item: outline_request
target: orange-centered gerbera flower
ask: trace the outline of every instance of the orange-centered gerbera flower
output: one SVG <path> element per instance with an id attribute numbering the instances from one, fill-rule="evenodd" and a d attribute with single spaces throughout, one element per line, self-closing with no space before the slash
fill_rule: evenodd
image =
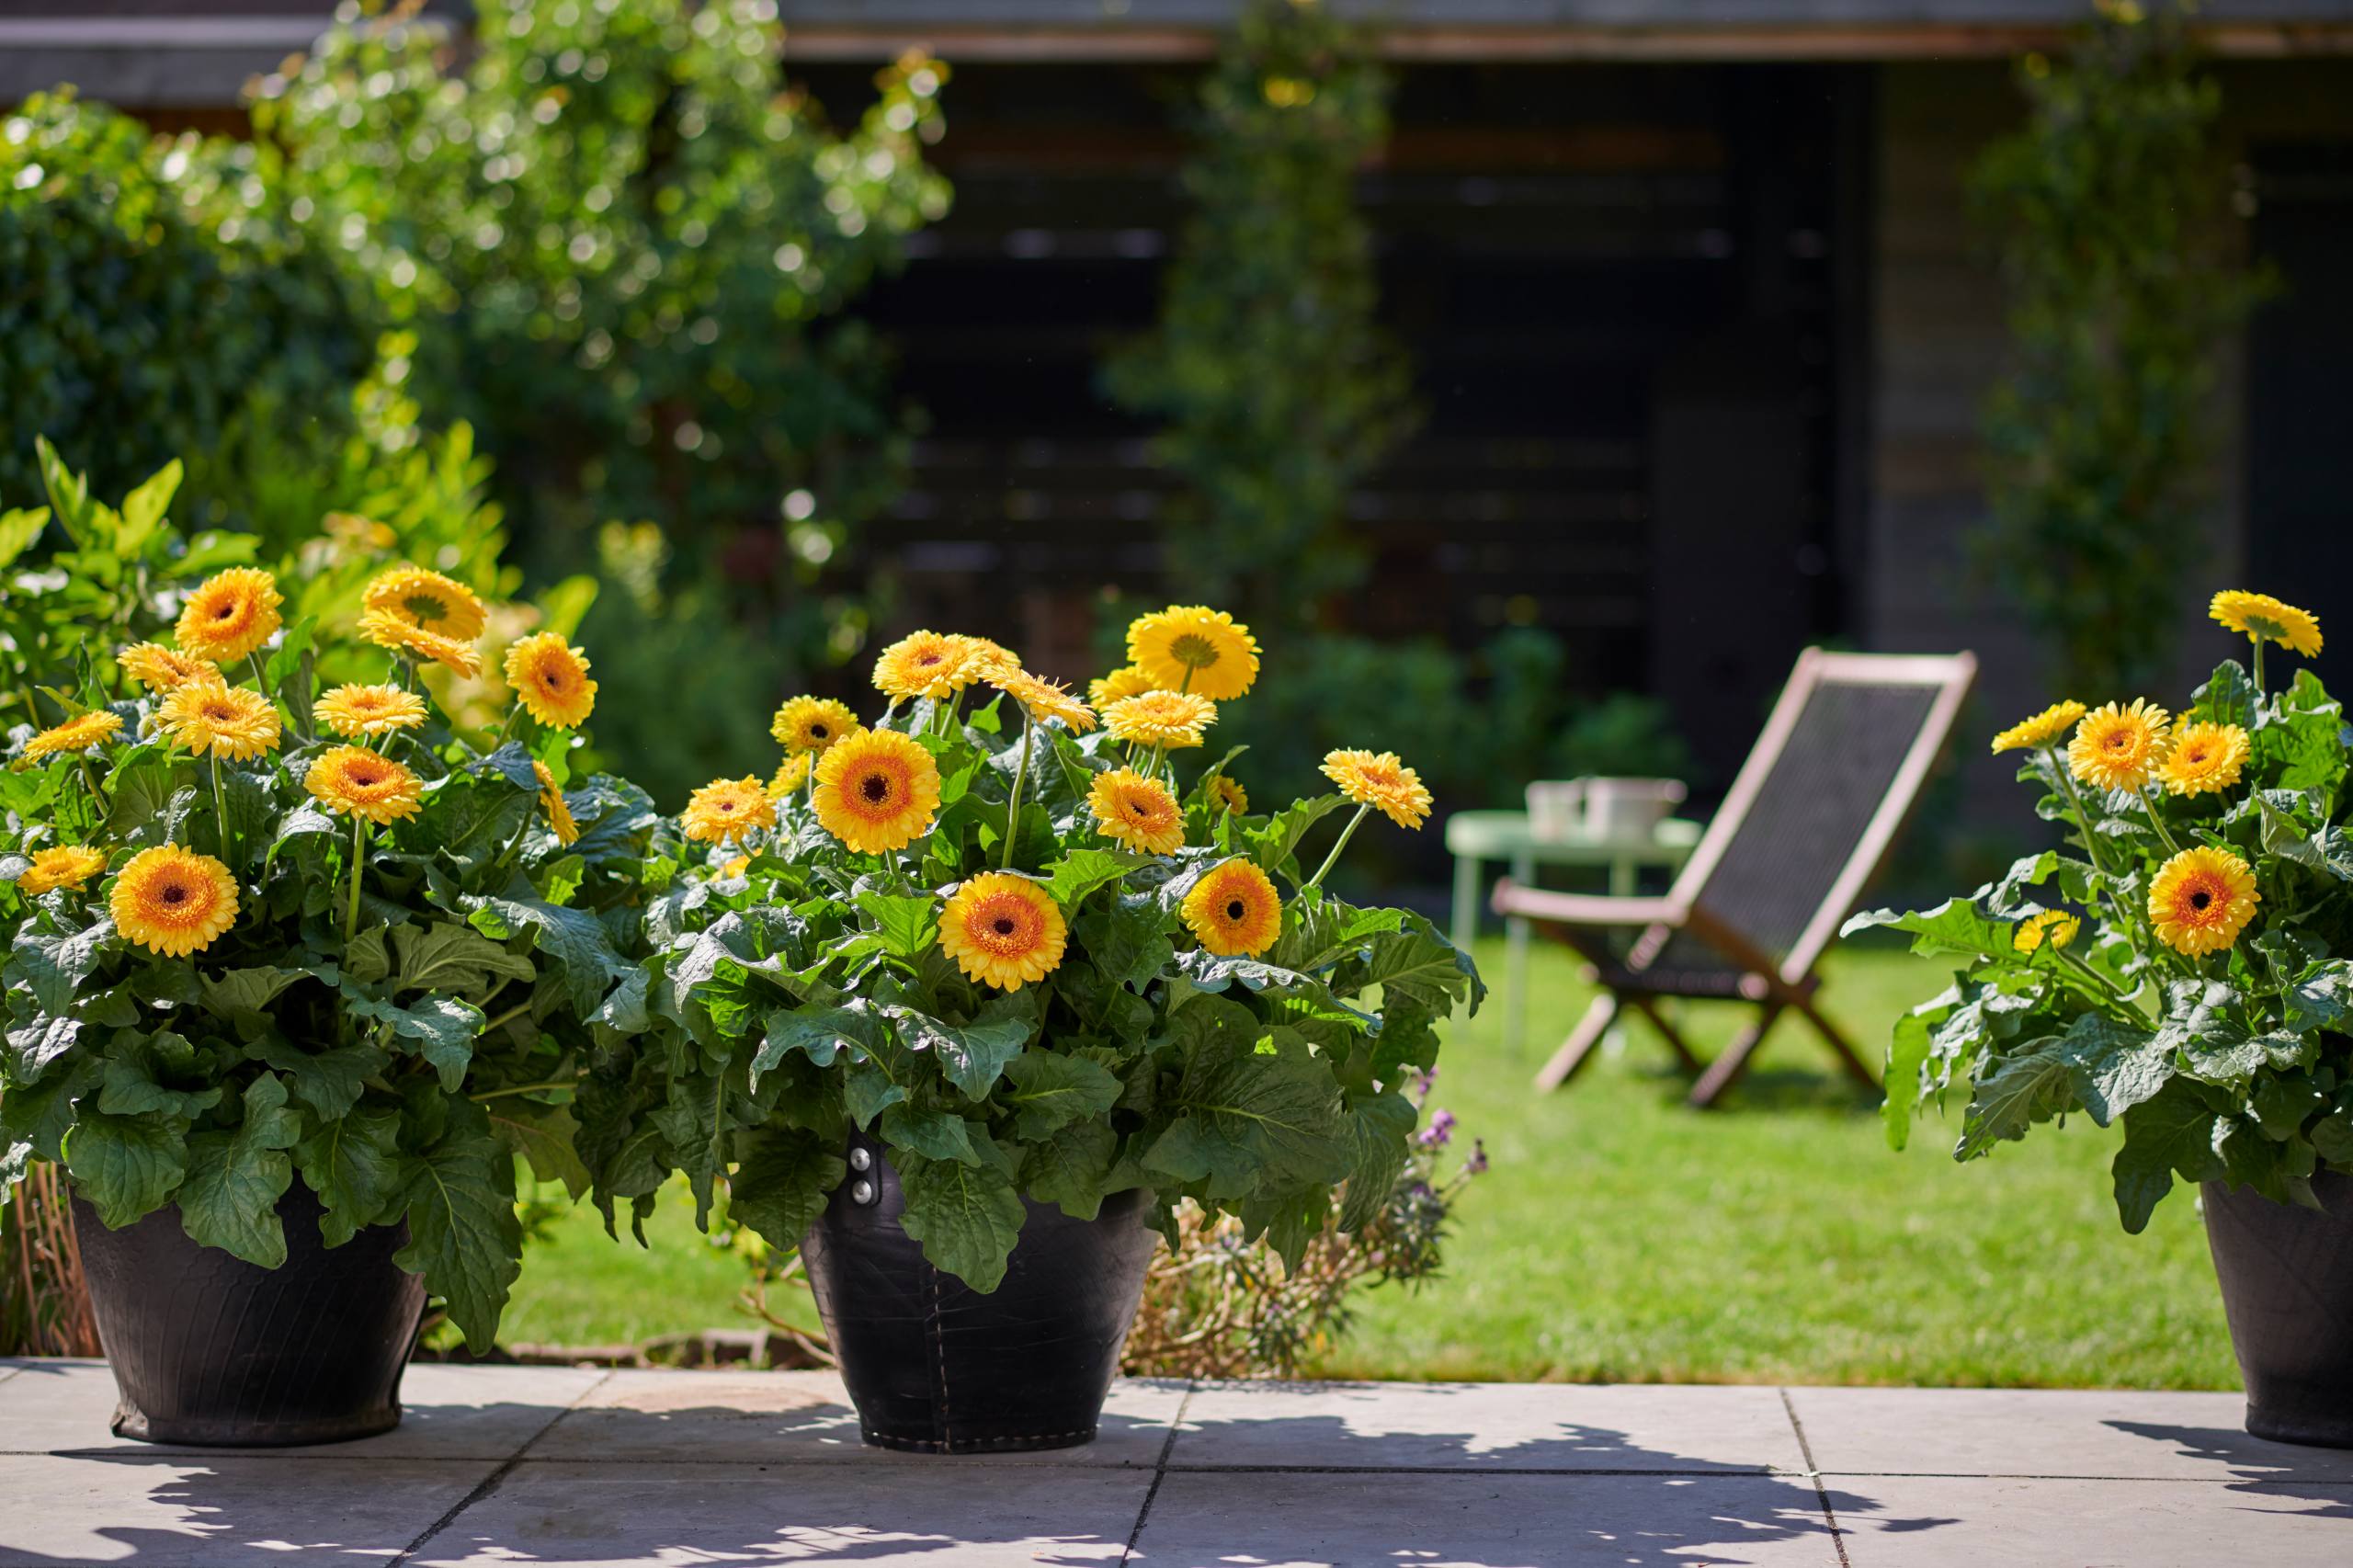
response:
<path id="1" fill-rule="evenodd" d="M 940 801 L 940 778 L 931 754 L 910 737 L 890 731 L 860 731 L 824 752 L 816 766 L 813 804 L 821 825 L 853 849 L 870 853 L 895 852 L 927 830 Z"/>
<path id="2" fill-rule="evenodd" d="M 2156 775 L 2169 793 L 2185 796 L 2221 791 L 2238 783 L 2250 751 L 2250 740 L 2245 731 L 2236 725 L 2193 722 L 2177 731 L 2165 758 Z"/>
<path id="3" fill-rule="evenodd" d="M 1217 719 L 1215 702 L 1197 694 L 1156 690 L 1117 700 L 1102 710 L 1105 727 L 1114 738 L 1135 744 L 1174 750 L 1201 745 L 1204 730 Z"/>
<path id="4" fill-rule="evenodd" d="M 2050 745 L 2086 715 L 2087 709 L 2081 702 L 2067 700 L 2057 703 L 1998 733 L 1992 742 L 1992 752 L 1996 755 L 2011 750 Z"/>
<path id="5" fill-rule="evenodd" d="M 885 649 L 877 660 L 872 677 L 876 687 L 895 699 L 946 699 L 984 675 L 975 655 L 979 651 L 969 638 L 918 630 Z"/>
<path id="6" fill-rule="evenodd" d="M 1073 733 L 1085 733 L 1096 728 L 1096 716 L 1086 704 L 1069 692 L 1061 683 L 1049 681 L 1016 668 L 999 671 L 988 677 L 990 683 L 1015 699 L 1032 722 L 1059 718 Z"/>
<path id="7" fill-rule="evenodd" d="M 1116 701 L 1158 688 L 1152 676 L 1137 666 L 1128 665 L 1091 681 L 1089 687 L 1089 700 L 1099 710 Z"/>
<path id="8" fill-rule="evenodd" d="M 1097 776 L 1090 790 L 1087 802 L 1102 834 L 1131 847 L 1154 854 L 1169 854 L 1183 844 L 1183 813 L 1164 783 L 1133 770 L 1122 768 Z"/>
<path id="9" fill-rule="evenodd" d="M 247 760 L 277 748 L 280 739 L 280 719 L 275 705 L 259 692 L 225 684 L 217 678 L 188 682 L 165 697 L 158 716 L 161 729 L 175 744 L 197 755 L 217 759 Z"/>
<path id="10" fill-rule="evenodd" d="M 2307 611 L 2267 595 L 2230 589 L 2214 595 L 2209 610 L 2213 620 L 2248 636 L 2253 642 L 2268 639 L 2307 657 L 2317 656 L 2325 645 L 2317 619 Z"/>
<path id="11" fill-rule="evenodd" d="M 561 634 L 548 631 L 520 639 L 507 648 L 504 665 L 506 680 L 516 690 L 525 708 L 543 725 L 556 729 L 574 729 L 586 721 L 593 709 L 598 683 L 588 676 L 589 661 L 582 650 L 568 645 Z"/>
<path id="12" fill-rule="evenodd" d="M 167 844 L 144 850 L 130 860 L 117 878 L 108 903 L 117 927 L 129 941 L 175 959 L 203 949 L 233 926 L 239 906 L 236 884 L 227 868 L 216 858 Z"/>
<path id="13" fill-rule="evenodd" d="M 1280 900 L 1271 881 L 1254 863 L 1240 858 L 1225 860 L 1204 875 L 1182 901 L 1181 915 L 1204 949 L 1218 956 L 1256 955 L 1271 946 L 1279 935 L 1282 913 Z"/>
<path id="14" fill-rule="evenodd" d="M 481 635 L 488 624 L 488 611 L 483 601 L 467 586 L 437 572 L 404 563 L 378 574 L 363 587 L 362 611 L 393 615 L 419 628 L 456 641 L 471 642 Z"/>
<path id="15" fill-rule="evenodd" d="M 2176 854 L 2161 867 L 2150 887 L 2148 910 L 2159 938 L 2184 954 L 2198 956 L 2228 949 L 2254 916 L 2260 899 L 2252 869 L 2237 855 L 2203 846 Z"/>
<path id="16" fill-rule="evenodd" d="M 364 817 L 381 825 L 416 814 L 421 800 L 421 781 L 406 766 L 365 747 L 346 744 L 324 752 L 312 763 L 304 778 L 305 789 L 327 809 L 339 813 Z"/>
<path id="17" fill-rule="evenodd" d="M 120 651 L 117 661 L 125 673 L 153 692 L 166 693 L 191 680 L 202 677 L 219 677 L 219 668 L 214 663 L 149 641 Z"/>
<path id="18" fill-rule="evenodd" d="M 1338 787 L 1342 794 L 1358 804 L 1374 806 L 1403 828 L 1417 829 L 1428 814 L 1433 799 L 1414 768 L 1404 766 L 1395 754 L 1337 749 L 1328 754 L 1321 768 Z"/>
<path id="19" fill-rule="evenodd" d="M 422 725 L 427 715 L 423 699 L 393 684 L 362 685 L 346 684 L 330 690 L 316 703 L 315 713 L 335 733 L 348 739 L 388 733 Z"/>
<path id="20" fill-rule="evenodd" d="M 1245 789 L 1236 780 L 1222 773 L 1213 777 L 1211 782 L 1211 798 L 1228 812 L 1234 815 L 1246 815 L 1250 807 Z"/>
<path id="21" fill-rule="evenodd" d="M 122 728 L 120 717 L 106 710 L 94 710 L 30 736 L 25 744 L 20 758 L 28 762 L 54 754 L 85 751 L 113 737 Z"/>
<path id="22" fill-rule="evenodd" d="M 461 679 L 474 679 L 481 672 L 480 653 L 470 641 L 456 639 L 424 628 L 389 609 L 363 612 L 358 628 L 363 638 L 381 648 L 405 653 L 443 666 Z"/>
<path id="23" fill-rule="evenodd" d="M 771 721 L 771 735 L 793 755 L 823 753 L 858 727 L 855 714 L 847 705 L 836 700 L 804 695 L 790 699 L 781 705 Z"/>
<path id="24" fill-rule="evenodd" d="M 202 583 L 186 600 L 175 631 L 182 652 L 222 665 L 247 656 L 267 641 L 280 627 L 279 606 L 284 602 L 272 574 L 257 568 L 238 567 L 226 570 Z"/>
<path id="25" fill-rule="evenodd" d="M 967 881 L 943 906 L 938 922 L 939 944 L 972 981 L 1010 992 L 1042 978 L 1060 965 L 1066 947 L 1066 925 L 1062 912 L 1045 890 L 1027 879 L 1003 872 L 983 872 Z"/>
<path id="26" fill-rule="evenodd" d="M 2077 726 L 2068 748 L 2068 764 L 2076 778 L 2098 789 L 2134 791 L 2143 788 L 2164 759 L 2170 741 L 2170 717 L 2165 710 L 2138 699 L 2128 709 L 2112 702 L 2088 713 Z"/>
<path id="27" fill-rule="evenodd" d="M 1249 691 L 1260 667 L 1257 646 L 1250 631 L 1226 613 L 1201 607 L 1171 606 L 1163 610 L 1140 617 L 1127 630 L 1127 650 L 1130 662 L 1164 689 L 1188 691 L 1219 701 L 1237 698 Z"/>
<path id="28" fill-rule="evenodd" d="M 682 827 L 688 840 L 722 845 L 748 836 L 754 831 L 772 825 L 775 819 L 772 799 L 756 778 L 748 777 L 736 779 L 717 779 L 694 790 L 681 817 Z"/>
<path id="29" fill-rule="evenodd" d="M 40 850 L 31 856 L 29 869 L 17 879 L 17 887 L 25 896 L 37 896 L 60 889 L 78 892 L 90 878 L 104 871 L 107 856 L 98 849 L 82 846 L 57 846 Z"/>
<path id="30" fill-rule="evenodd" d="M 577 824 L 550 768 L 536 758 L 532 763 L 533 773 L 540 788 L 540 804 L 548 818 L 551 831 L 560 846 L 570 846 L 580 836 Z"/>

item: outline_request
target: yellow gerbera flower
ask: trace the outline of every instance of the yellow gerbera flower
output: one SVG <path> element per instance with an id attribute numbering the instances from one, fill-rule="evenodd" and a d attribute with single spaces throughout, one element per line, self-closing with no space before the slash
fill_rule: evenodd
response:
<path id="1" fill-rule="evenodd" d="M 1404 766 L 1395 754 L 1336 749 L 1326 756 L 1321 770 L 1336 783 L 1344 796 L 1359 804 L 1376 807 L 1399 826 L 1417 830 L 1429 812 L 1433 799 L 1414 768 Z"/>
<path id="2" fill-rule="evenodd" d="M 404 652 L 443 666 L 461 679 L 473 680 L 481 672 L 480 653 L 470 641 L 462 641 L 426 629 L 391 610 L 364 611 L 358 628 L 363 638 L 380 647 L 397 652 Z"/>
<path id="3" fill-rule="evenodd" d="M 1003 872 L 983 872 L 972 877 L 943 905 L 938 925 L 940 946 L 972 981 L 1009 992 L 1042 978 L 1060 965 L 1066 948 L 1066 924 L 1061 910 L 1043 888 L 1027 879 Z"/>
<path id="4" fill-rule="evenodd" d="M 2071 699 L 2057 703 L 1998 733 L 1992 741 L 1992 752 L 1996 755 L 2011 750 L 2050 745 L 2085 716 L 2087 710 L 2085 704 Z"/>
<path id="5" fill-rule="evenodd" d="M 2063 949 L 2075 937 L 2080 926 L 2079 917 L 2064 911 L 2045 911 L 2030 916 L 2017 925 L 2013 937 L 2013 948 L 2020 953 L 2030 953 L 2040 948 L 2047 939 L 2053 949 Z"/>
<path id="6" fill-rule="evenodd" d="M 1125 698 L 1158 689 L 1152 676 L 1137 666 L 1128 665 L 1089 683 L 1089 700 L 1099 710 Z"/>
<path id="7" fill-rule="evenodd" d="M 245 657 L 267 641 L 280 628 L 279 606 L 284 602 L 272 574 L 256 567 L 235 567 L 223 571 L 200 585 L 186 600 L 175 631 L 182 651 L 222 665 Z"/>
<path id="8" fill-rule="evenodd" d="M 788 756 L 779 765 L 769 782 L 768 790 L 772 798 L 780 798 L 792 792 L 810 778 L 816 753 L 803 752 Z"/>
<path id="9" fill-rule="evenodd" d="M 1017 654 L 987 638 L 956 633 L 950 640 L 962 645 L 966 651 L 971 672 L 973 679 L 987 679 L 1000 673 L 1021 669 L 1021 663 Z"/>
<path id="10" fill-rule="evenodd" d="M 860 726 L 853 711 L 841 701 L 803 695 L 782 703 L 771 721 L 771 735 L 794 755 L 821 753 Z"/>
<path id="11" fill-rule="evenodd" d="M 79 891 L 91 877 L 104 872 L 106 853 L 85 846 L 55 846 L 32 854 L 29 869 L 17 879 L 17 886 L 26 896 L 39 896 L 59 889 Z"/>
<path id="12" fill-rule="evenodd" d="M 582 650 L 568 645 L 562 634 L 547 631 L 519 639 L 508 646 L 504 664 L 506 677 L 533 718 L 551 729 L 575 729 L 589 717 L 599 684 L 588 676 L 589 661 Z"/>
<path id="13" fill-rule="evenodd" d="M 403 764 L 364 746 L 346 745 L 330 748 L 312 762 L 303 780 L 306 790 L 327 810 L 347 815 L 364 817 L 381 825 L 415 815 L 420 807 L 422 784 L 417 776 Z"/>
<path id="14" fill-rule="evenodd" d="M 315 713 L 333 732 L 348 739 L 388 733 L 422 725 L 427 717 L 424 699 L 396 685 L 346 685 L 335 687 L 317 701 Z"/>
<path id="15" fill-rule="evenodd" d="M 748 776 L 739 779 L 718 778 L 694 790 L 680 821 L 688 840 L 722 845 L 748 836 L 752 832 L 773 825 L 775 819 L 773 801 L 756 778 Z"/>
<path id="16" fill-rule="evenodd" d="M 20 758 L 27 763 L 54 754 L 84 751 L 113 737 L 122 728 L 120 717 L 106 710 L 93 710 L 30 736 L 25 744 Z"/>
<path id="17" fill-rule="evenodd" d="M 2325 644 L 2316 616 L 2268 595 L 2230 589 L 2213 595 L 2210 609 L 2211 618 L 2228 628 L 2249 636 L 2252 642 L 2268 639 L 2307 657 L 2317 656 Z"/>
<path id="18" fill-rule="evenodd" d="M 540 802 L 548 818 L 551 830 L 559 846 L 570 846 L 580 836 L 577 824 L 550 768 L 542 762 L 533 758 L 532 769 L 540 790 Z"/>
<path id="19" fill-rule="evenodd" d="M 1211 780 L 1211 796 L 1228 812 L 1236 816 L 1248 814 L 1249 805 L 1246 790 L 1238 781 L 1224 774 L 1218 774 Z"/>
<path id="20" fill-rule="evenodd" d="M 1257 644 L 1246 627 L 1235 622 L 1230 614 L 1199 607 L 1171 606 L 1163 610 L 1140 617 L 1128 628 L 1126 642 L 1129 660 L 1165 689 L 1188 691 L 1220 701 L 1240 697 L 1252 687 L 1259 669 Z"/>
<path id="21" fill-rule="evenodd" d="M 1016 668 L 998 671 L 988 677 L 989 683 L 1014 699 L 1032 722 L 1059 718 L 1073 733 L 1085 733 L 1096 728 L 1096 716 L 1086 704 L 1069 692 L 1064 686 Z"/>
<path id="22" fill-rule="evenodd" d="M 375 575 L 363 588 L 362 611 L 392 614 L 422 629 L 460 642 L 471 642 L 481 636 L 488 623 L 488 608 L 471 588 L 441 574 L 404 563 Z"/>
<path id="23" fill-rule="evenodd" d="M 1257 955 L 1272 945 L 1280 932 L 1282 909 L 1278 892 L 1264 872 L 1249 861 L 1237 858 L 1224 861 L 1203 876 L 1183 900 L 1180 914 L 1204 950 L 1219 956 Z"/>
<path id="24" fill-rule="evenodd" d="M 117 661 L 125 673 L 153 692 L 167 692 L 193 679 L 207 676 L 219 677 L 219 668 L 213 662 L 147 641 L 119 652 Z"/>
<path id="25" fill-rule="evenodd" d="M 1184 842 L 1183 817 L 1177 803 L 1163 782 L 1131 769 L 1122 768 L 1097 776 L 1089 791 L 1088 804 L 1102 834 L 1128 846 L 1154 854 L 1169 854 Z"/>
<path id="26" fill-rule="evenodd" d="M 231 687 L 216 678 L 186 683 L 166 695 L 157 714 L 161 730 L 175 744 L 198 756 L 245 761 L 278 747 L 282 725 L 277 707 L 263 694 L 242 687 Z"/>
<path id="27" fill-rule="evenodd" d="M 2076 778 L 2099 789 L 2132 791 L 2142 789 L 2164 760 L 2170 742 L 2171 717 L 2165 709 L 2137 699 L 2129 708 L 2111 702 L 2088 713 L 2078 724 L 2068 748 L 2068 764 Z"/>
<path id="28" fill-rule="evenodd" d="M 225 865 L 218 860 L 177 846 L 165 845 L 142 851 L 120 870 L 108 901 L 116 926 L 129 941 L 167 957 L 184 957 L 206 948 L 233 926 L 239 905 L 236 883 Z"/>
<path id="29" fill-rule="evenodd" d="M 940 801 L 940 781 L 936 761 L 923 746 L 906 735 L 888 731 L 860 731 L 827 750 L 816 764 L 813 805 L 821 824 L 851 848 L 869 853 L 895 852 L 927 830 Z"/>
<path id="30" fill-rule="evenodd" d="M 2228 949 L 2253 918 L 2260 898 L 2252 870 L 2245 860 L 2228 852 L 2201 846 L 2176 854 L 2161 867 L 2151 885 L 2147 908 L 2160 939 L 2184 954 L 2198 956 Z"/>
<path id="31" fill-rule="evenodd" d="M 1198 746 L 1203 744 L 1203 731 L 1217 719 L 1217 710 L 1213 701 L 1198 694 L 1156 690 L 1117 700 L 1102 710 L 1105 726 L 1116 739 L 1141 744 L 1175 749 Z"/>
<path id="32" fill-rule="evenodd" d="M 910 700 L 921 698 L 945 699 L 982 677 L 980 652 L 970 638 L 918 630 L 891 645 L 878 657 L 872 678 L 876 687 L 895 699 Z"/>
<path id="33" fill-rule="evenodd" d="M 2177 731 L 2165 758 L 2156 775 L 2169 793 L 2185 796 L 2221 791 L 2238 783 L 2250 753 L 2250 737 L 2239 725 L 2193 722 Z"/>
<path id="34" fill-rule="evenodd" d="M 330 512 L 322 520 L 322 532 L 324 537 L 354 552 L 387 551 L 397 544 L 397 535 L 390 527 L 362 515 L 344 512 Z"/>

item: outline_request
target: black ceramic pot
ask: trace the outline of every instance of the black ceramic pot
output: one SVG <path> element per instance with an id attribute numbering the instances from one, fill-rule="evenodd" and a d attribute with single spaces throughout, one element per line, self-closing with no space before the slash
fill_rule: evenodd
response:
<path id="1" fill-rule="evenodd" d="M 392 1256 L 406 1244 L 406 1225 L 365 1229 L 340 1248 L 326 1249 L 319 1234 L 319 1199 L 298 1179 L 278 1205 L 290 1255 L 281 1268 L 267 1270 L 194 1242 L 185 1233 L 176 1207 L 166 1207 L 119 1231 L 110 1231 L 78 1194 L 73 1199 L 74 1228 L 101 1343 L 117 1381 L 120 1402 L 110 1427 L 119 1436 L 156 1442 L 222 1447 L 275 1447 L 342 1441 L 382 1433 L 400 1423 L 399 1387 L 425 1303 L 424 1280 L 393 1266 Z"/>
<path id="2" fill-rule="evenodd" d="M 2247 1395 L 2245 1427 L 2254 1436 L 2290 1443 L 2353 1449 L 2353 1177 L 2324 1170 L 2313 1180 L 2322 1210 L 2276 1203 L 2245 1187 L 2232 1191 L 2222 1183 L 2203 1184 L 2203 1211 L 2232 1336 Z"/>
<path id="3" fill-rule="evenodd" d="M 882 1448 L 933 1453 L 996 1452 L 1072 1447 L 1092 1440 L 1158 1237 L 1142 1223 L 1146 1198 L 1134 1190 L 1108 1198 L 1094 1221 L 1074 1221 L 1055 1207 L 1025 1199 L 1027 1219 L 998 1290 L 984 1294 L 929 1265 L 899 1222 L 904 1202 L 897 1176 L 875 1143 L 860 1136 L 851 1143 L 852 1169 L 802 1243 L 807 1274 L 867 1442 Z M 867 1201 L 858 1199 L 861 1182 L 872 1184 Z"/>

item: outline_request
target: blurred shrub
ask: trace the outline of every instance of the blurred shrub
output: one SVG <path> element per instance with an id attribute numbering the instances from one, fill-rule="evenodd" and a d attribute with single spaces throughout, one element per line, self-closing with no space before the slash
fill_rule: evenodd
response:
<path id="1" fill-rule="evenodd" d="M 175 456 L 209 451 L 250 429 L 256 410 L 307 429 L 336 426 L 369 358 L 371 336 L 330 259 L 312 250 L 298 231 L 278 220 L 253 148 L 191 136 L 158 141 L 135 120 L 63 91 L 34 96 L 0 121 L 0 385 L 7 388 L 0 442 L 0 501 L 21 505 L 41 490 L 34 438 L 46 434 L 107 494 L 118 494 Z"/>
<path id="2" fill-rule="evenodd" d="M 1231 608 L 1262 629 L 1315 625 L 1321 607 L 1361 580 L 1367 559 L 1343 522 L 1347 494 L 1411 426 L 1410 364 L 1374 320 L 1378 298 L 1368 227 L 1355 208 L 1355 171 L 1388 137 L 1390 77 L 1370 55 L 1362 32 L 1315 8 L 1273 0 L 1252 0 L 1199 94 L 1183 184 L 1195 205 L 1165 279 L 1159 322 L 1152 336 L 1116 354 L 1106 368 L 1107 387 L 1124 407 L 1167 421 L 1154 443 L 1158 460 L 1182 475 L 1191 490 L 1171 518 L 1172 557 L 1180 558 L 1188 595 Z"/>
<path id="3" fill-rule="evenodd" d="M 2198 67 L 2180 14 L 2105 0 L 2064 62 L 2028 55 L 2017 78 L 2030 105 L 2028 127 L 1987 148 L 1974 173 L 1976 199 L 2009 291 L 2015 368 L 1989 399 L 1983 422 L 1991 515 L 1977 539 L 1984 574 L 2048 642 L 2062 684 L 2091 699 L 2131 691 L 2165 670 L 2178 619 L 2184 562 L 2195 555 L 2200 518 L 2195 479 L 2209 450 L 2215 375 L 2223 344 L 2266 286 L 2237 263 L 2228 177 L 2213 135 L 2220 91 Z"/>
<path id="4" fill-rule="evenodd" d="M 794 598 L 901 483 L 905 433 L 886 398 L 887 357 L 862 328 L 819 326 L 900 255 L 903 235 L 945 210 L 949 190 L 921 154 L 942 129 L 936 100 L 944 68 L 913 56 L 880 74 L 878 98 L 854 129 L 829 130 L 817 105 L 779 85 L 776 7 L 767 0 L 636 0 L 625 6 L 552 0 L 483 0 L 470 48 L 459 52 L 407 12 L 343 18 L 290 74 L 265 80 L 253 119 L 309 230 L 365 278 L 384 314 L 417 335 L 410 386 L 431 424 L 467 420 L 497 462 L 496 492 L 533 566 L 577 570 L 608 518 L 658 518 L 679 553 L 673 573 L 700 578 L 724 559 L 731 608 L 756 614 L 759 597 Z M 824 627 L 806 646 L 767 652 L 819 658 L 831 644 Z"/>

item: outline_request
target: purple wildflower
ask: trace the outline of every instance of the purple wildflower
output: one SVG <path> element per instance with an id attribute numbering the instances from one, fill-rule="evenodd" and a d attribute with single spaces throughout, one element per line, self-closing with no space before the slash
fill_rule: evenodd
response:
<path id="1" fill-rule="evenodd" d="M 1432 1112 L 1428 1125 L 1417 1134 L 1416 1142 L 1420 1147 L 1427 1149 L 1443 1148 L 1449 1141 L 1457 1119 L 1452 1113 L 1442 1108 Z"/>
<path id="2" fill-rule="evenodd" d="M 1483 1147 L 1483 1141 L 1474 1139 L 1473 1152 L 1463 1166 L 1465 1174 L 1474 1176 L 1484 1173 L 1489 1168 L 1489 1160 Z"/>

